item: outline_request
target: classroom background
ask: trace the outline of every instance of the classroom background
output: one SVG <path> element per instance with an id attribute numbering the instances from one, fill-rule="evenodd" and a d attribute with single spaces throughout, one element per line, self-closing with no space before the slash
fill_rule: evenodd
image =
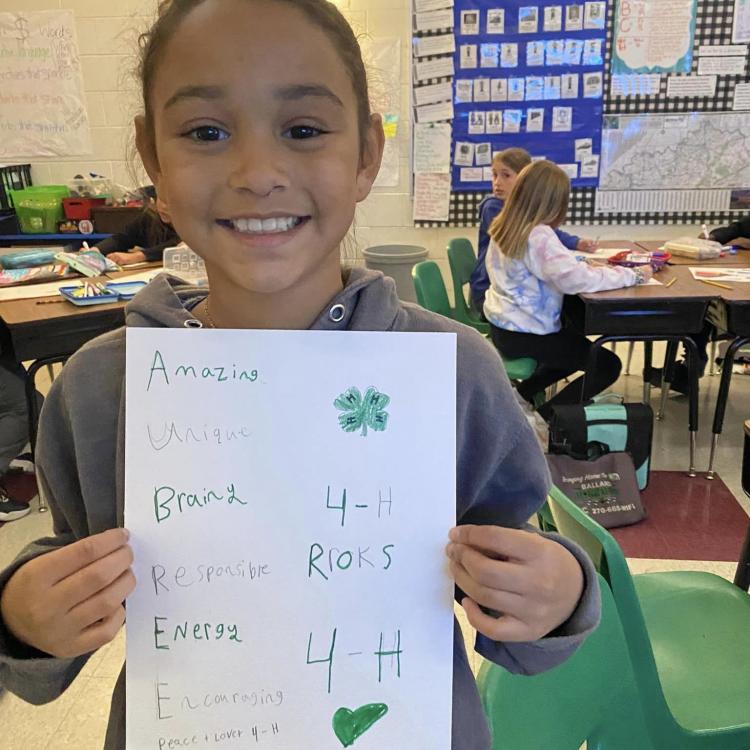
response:
<path id="1" fill-rule="evenodd" d="M 531 143 L 522 116 L 517 133 L 477 134 L 467 131 L 473 112 L 526 109 L 525 101 L 454 103 L 457 81 L 499 75 L 481 67 L 481 49 L 476 69 L 446 68 L 452 36 L 455 50 L 472 41 L 460 28 L 436 25 L 424 15 L 481 11 L 481 44 L 485 43 L 484 16 L 489 9 L 506 10 L 505 24 L 522 7 L 538 7 L 536 38 L 547 41 L 576 35 L 544 30 L 544 6 L 592 5 L 590 13 L 599 19 L 603 6 L 606 20 L 580 36 L 604 41 L 605 55 L 590 66 L 590 92 L 597 93 L 596 73 L 602 74 L 600 96 L 587 100 L 586 132 L 554 131 L 554 144 L 570 152 L 555 158 L 567 165 L 574 187 L 569 219 L 563 228 L 577 235 L 613 245 L 642 242 L 651 247 L 738 219 L 750 210 L 750 181 L 733 185 L 731 171 L 696 189 L 652 186 L 636 191 L 626 182 L 601 191 L 604 132 L 620 125 L 612 117 L 675 116 L 680 128 L 692 114 L 729 116 L 740 134 L 724 149 L 722 138 L 730 131 L 720 124 L 710 154 L 733 157 L 736 170 L 750 174 L 750 85 L 748 77 L 748 41 L 735 41 L 736 29 L 750 30 L 749 0 L 660 0 L 632 0 L 628 5 L 689 9 L 690 59 L 665 60 L 661 74 L 630 70 L 633 79 L 612 80 L 615 21 L 619 1 L 574 3 L 569 0 L 336 0 L 361 39 L 370 68 L 374 109 L 385 115 L 386 148 L 383 171 L 369 198 L 358 207 L 350 250 L 353 262 L 364 265 L 367 248 L 397 244 L 424 248 L 439 267 L 451 301 L 454 287 L 446 249 L 452 239 L 467 237 L 475 246 L 478 201 L 492 190 L 475 146 L 490 143 L 490 149 Z M 741 471 L 744 421 L 750 418 L 750 377 L 735 373 L 714 467 L 721 481 L 705 480 L 719 379 L 718 373 L 700 379 L 700 430 L 697 436 L 697 478 L 687 478 L 689 399 L 673 393 L 664 399 L 665 417 L 655 423 L 652 456 L 652 481 L 645 498 L 679 497 L 679 512 L 660 515 L 652 509 L 649 535 L 635 526 L 618 534 L 633 573 L 685 570 L 712 572 L 732 581 L 750 507 L 744 491 Z M 157 0 L 0 0 L 0 20 L 22 30 L 21 14 L 39 11 L 71 11 L 82 75 L 82 97 L 90 154 L 5 157 L 0 129 L 0 165 L 30 163 L 34 185 L 66 184 L 76 175 L 100 174 L 125 187 L 148 183 L 135 155 L 132 122 L 140 98 L 132 70 L 138 31 L 147 28 L 156 12 Z M 0 748 L 11 750 L 101 747 L 112 687 L 125 654 L 122 636 L 94 656 L 86 669 L 59 701 L 37 708 L 0 693 Z M 50 532 L 51 518 L 34 510 L 30 515 L 0 528 L 0 567 L 8 563 L 26 543 Z M 629 402 L 641 401 L 644 346 L 636 344 L 631 361 L 614 388 Z M 462 168 L 482 170 L 480 180 L 465 179 L 455 161 L 457 141 L 475 144 L 472 164 Z M 433 98 L 417 103 L 415 90 L 437 85 Z M 433 75 L 417 74 L 416 63 L 434 62 Z M 575 139 L 592 139 L 581 154 L 575 154 Z M 43 393 L 50 386 L 42 370 L 36 383 Z M 655 387 L 650 404 L 658 411 L 661 396 Z M 0 86 L 0 127 L 7 111 Z M 617 353 L 626 362 L 628 343 L 619 343 Z M 665 346 L 656 344 L 654 357 L 660 364 Z M 626 55 L 617 68 L 626 71 L 633 60 Z M 428 143 L 433 150 L 428 160 L 418 151 Z M 430 138 L 430 131 L 442 124 L 442 138 Z M 470 651 L 473 668 L 478 671 L 481 659 Z M 685 164 L 705 154 L 685 154 Z M 585 180 L 581 173 L 582 161 L 589 160 Z M 675 515 L 684 524 L 675 532 Z"/>

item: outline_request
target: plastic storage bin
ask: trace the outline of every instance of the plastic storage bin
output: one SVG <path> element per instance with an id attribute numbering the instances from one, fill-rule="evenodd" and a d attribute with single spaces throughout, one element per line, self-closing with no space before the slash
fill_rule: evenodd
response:
<path id="1" fill-rule="evenodd" d="M 417 302 L 411 274 L 411 270 L 415 264 L 425 259 L 428 255 L 428 250 L 421 246 L 393 244 L 368 247 L 363 252 L 367 268 L 381 271 L 386 275 L 394 279 L 399 297 L 402 301 Z"/>
<path id="2" fill-rule="evenodd" d="M 65 218 L 72 221 L 91 220 L 91 211 L 94 206 L 102 206 L 106 203 L 106 198 L 63 198 L 62 202 Z"/>
<path id="3" fill-rule="evenodd" d="M 19 190 L 10 190 L 9 193 L 16 212 L 21 232 L 26 233 L 56 233 L 57 225 L 63 218 L 62 199 L 69 195 L 68 187 L 59 185 L 46 185 L 35 187 L 29 187 Z"/>

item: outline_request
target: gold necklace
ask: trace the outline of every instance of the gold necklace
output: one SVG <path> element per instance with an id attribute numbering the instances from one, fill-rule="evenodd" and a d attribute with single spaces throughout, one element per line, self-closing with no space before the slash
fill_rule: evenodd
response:
<path id="1" fill-rule="evenodd" d="M 217 328 L 215 323 L 211 316 L 209 308 L 209 297 L 206 297 L 204 308 L 205 310 L 205 316 L 210 328 Z"/>

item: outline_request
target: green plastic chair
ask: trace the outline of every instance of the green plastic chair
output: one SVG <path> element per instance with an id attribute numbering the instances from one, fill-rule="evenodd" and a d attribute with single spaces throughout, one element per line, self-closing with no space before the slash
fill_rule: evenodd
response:
<path id="1" fill-rule="evenodd" d="M 478 687 L 493 739 L 492 750 L 577 750 L 585 740 L 589 750 L 661 750 L 652 745 L 647 732 L 623 630 L 611 592 L 602 579 L 602 618 L 600 626 L 566 662 L 550 671 L 534 676 L 514 675 L 489 662 L 484 662 L 477 678 Z"/>
<path id="2" fill-rule="evenodd" d="M 422 261 L 412 266 L 412 276 L 418 303 L 423 307 L 431 311 L 455 320 L 454 313 L 449 301 L 446 288 L 438 265 L 433 261 Z"/>
<path id="3" fill-rule="evenodd" d="M 443 278 L 438 265 L 433 261 L 423 261 L 414 265 L 412 269 L 412 276 L 418 303 L 423 307 L 429 310 L 461 322 L 466 322 L 456 316 L 456 310 L 451 307 Z M 519 381 L 528 379 L 536 369 L 537 364 L 535 360 L 530 358 L 509 359 L 503 358 L 504 365 L 509 379 Z"/>
<path id="4" fill-rule="evenodd" d="M 559 533 L 577 542 L 588 552 L 599 572 L 609 584 L 622 622 L 649 733 L 656 748 L 683 750 L 703 749 L 746 750 L 750 747 L 750 595 L 719 576 L 702 572 L 672 572 L 631 575 L 623 554 L 613 537 L 555 487 L 547 500 Z"/>
<path id="5" fill-rule="evenodd" d="M 476 264 L 477 258 L 470 240 L 463 238 L 457 238 L 449 241 L 447 248 L 447 252 L 454 290 L 454 304 L 455 318 L 464 324 L 472 326 L 485 335 L 489 335 L 489 324 L 481 320 L 470 307 L 466 300 L 464 288 L 470 281 L 471 275 Z"/>

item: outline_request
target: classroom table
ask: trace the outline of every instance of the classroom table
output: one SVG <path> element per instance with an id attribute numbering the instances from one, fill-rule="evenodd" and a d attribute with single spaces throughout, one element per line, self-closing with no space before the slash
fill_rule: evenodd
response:
<path id="1" fill-rule="evenodd" d="M 646 373 L 650 369 L 653 340 L 668 340 L 664 382 L 669 382 L 678 342 L 685 344 L 688 362 L 689 380 L 690 475 L 695 476 L 694 460 L 698 415 L 697 351 L 690 335 L 702 331 L 704 318 L 735 337 L 725 357 L 713 425 L 713 438 L 707 478 L 713 478 L 713 460 L 725 413 L 734 355 L 740 347 L 750 342 L 750 284 L 733 284 L 731 290 L 693 279 L 689 266 L 721 266 L 750 267 L 750 252 L 741 250 L 735 255 L 727 255 L 718 259 L 702 261 L 674 256 L 667 267 L 654 276 L 663 286 L 642 286 L 578 296 L 583 308 L 583 329 L 586 334 L 600 334 L 596 347 L 609 341 L 628 340 L 644 340 L 646 347 Z M 602 247 L 637 248 L 654 251 L 664 243 L 655 241 L 633 243 L 615 241 L 601 244 Z M 648 402 L 649 386 L 644 380 L 644 401 Z M 662 408 L 668 392 L 668 386 L 662 390 Z M 595 347 L 590 358 L 593 364 L 596 351 Z"/>
<path id="2" fill-rule="evenodd" d="M 0 349 L 19 365 L 31 360 L 32 364 L 27 368 L 26 392 L 29 415 L 29 438 L 33 453 L 35 444 L 38 421 L 38 409 L 35 388 L 35 376 L 39 369 L 49 364 L 64 362 L 84 344 L 93 338 L 123 325 L 125 301 L 82 307 L 78 307 L 59 297 L 41 297 L 26 299 L 0 301 Z M 104 282 L 124 278 L 149 268 L 159 268 L 161 263 L 150 263 L 131 269 L 109 273 L 99 279 Z M 83 279 L 72 277 L 71 284 L 75 284 Z M 40 505 L 40 510 L 46 509 Z"/>
<path id="3" fill-rule="evenodd" d="M 690 336 L 702 330 L 709 303 L 718 296 L 719 288 L 694 280 L 687 266 L 668 266 L 654 276 L 662 284 L 637 286 L 603 292 L 579 294 L 567 309 L 578 309 L 574 315 L 586 335 L 598 335 L 591 352 L 587 370 L 591 370 L 595 364 L 597 348 L 605 343 L 620 341 L 644 341 L 646 349 L 645 373 L 650 370 L 654 341 L 666 341 L 674 351 L 680 341 L 686 347 L 689 387 L 689 423 L 690 455 L 689 476 L 695 476 L 695 452 L 698 424 L 698 353 L 694 342 Z M 644 401 L 648 403 L 650 384 L 644 378 Z M 626 247 L 635 243 L 612 242 L 609 246 Z M 671 382 L 670 368 L 665 368 L 665 382 Z"/>
<path id="4" fill-rule="evenodd" d="M 740 348 L 750 343 L 750 282 L 729 284 L 733 289 L 719 289 L 721 296 L 721 303 L 711 305 L 708 314 L 709 321 L 719 330 L 727 333 L 732 339 L 725 353 L 722 365 L 720 384 L 717 396 L 712 429 L 712 438 L 707 476 L 708 480 L 715 478 L 714 463 L 719 437 L 722 431 L 733 371 L 735 357 Z"/>

